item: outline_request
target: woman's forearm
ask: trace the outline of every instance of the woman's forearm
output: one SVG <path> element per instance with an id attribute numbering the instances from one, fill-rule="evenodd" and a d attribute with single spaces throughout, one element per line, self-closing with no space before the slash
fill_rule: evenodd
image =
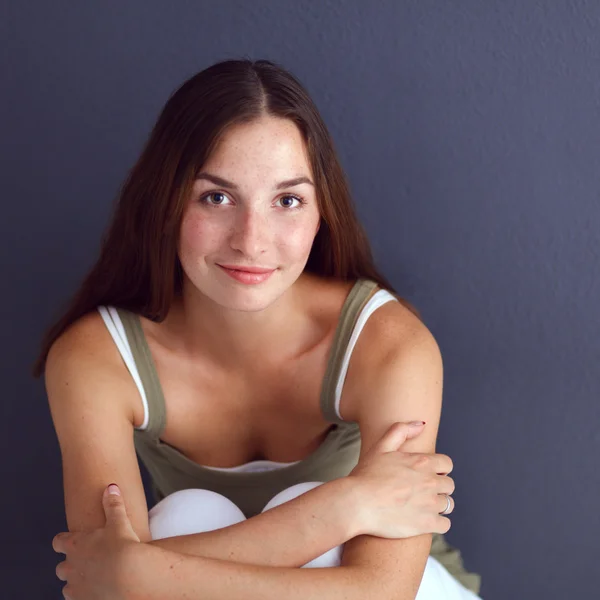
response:
<path id="1" fill-rule="evenodd" d="M 330 600 L 362 600 L 369 597 L 384 598 L 398 598 L 397 594 L 383 593 L 379 588 L 380 583 L 370 573 L 367 568 L 351 566 L 331 568 L 300 569 L 296 568 L 275 568 L 237 563 L 209 558 L 185 555 L 144 544 L 132 544 L 123 562 L 118 585 L 119 597 L 128 600 L 231 600 L 300 600 L 323 598 Z"/>
<path id="2" fill-rule="evenodd" d="M 358 498 L 353 482 L 347 476 L 323 484 L 289 501 L 234 525 L 212 531 L 154 540 L 148 544 L 178 553 L 225 560 L 247 564 L 274 567 L 299 567 L 329 550 L 362 533 L 358 519 Z"/>

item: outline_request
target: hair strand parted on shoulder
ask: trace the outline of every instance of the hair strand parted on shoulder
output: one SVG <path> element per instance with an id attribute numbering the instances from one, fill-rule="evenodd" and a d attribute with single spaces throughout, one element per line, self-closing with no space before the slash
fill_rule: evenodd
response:
<path id="1" fill-rule="evenodd" d="M 169 97 L 140 154 L 121 187 L 109 226 L 102 238 L 99 256 L 60 318 L 45 334 L 32 373 L 37 379 L 43 372 L 47 356 L 54 341 L 74 322 L 100 305 L 110 305 L 126 309 L 158 322 L 165 319 L 174 297 L 181 293 L 182 269 L 177 254 L 179 231 L 186 201 L 191 192 L 195 177 L 228 127 L 253 121 L 265 115 L 290 119 L 297 125 L 304 138 L 313 174 L 321 221 L 305 270 L 320 276 L 346 281 L 364 278 L 373 280 L 396 296 L 400 302 L 420 318 L 418 310 L 397 294 L 389 282 L 375 266 L 367 237 L 356 216 L 348 184 L 327 128 L 307 91 L 291 73 L 272 61 L 241 59 L 216 63 L 188 79 Z"/>

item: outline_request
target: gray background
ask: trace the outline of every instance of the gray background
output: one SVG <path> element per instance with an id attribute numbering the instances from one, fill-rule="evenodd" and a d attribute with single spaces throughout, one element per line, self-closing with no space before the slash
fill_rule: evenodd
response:
<path id="1" fill-rule="evenodd" d="M 245 57 L 275 59 L 296 74 L 311 93 L 331 131 L 380 266 L 402 294 L 418 306 L 441 347 L 445 364 L 444 404 L 438 450 L 453 457 L 456 507 L 447 540 L 461 549 L 467 569 L 482 574 L 484 600 L 589 597 L 598 595 L 599 473 L 598 328 L 600 192 L 600 3 L 593 1 L 474 0 L 364 1 L 155 1 L 53 2 L 16 0 L 2 7 L 2 210 L 0 238 L 3 399 L 1 403 L 3 594 L 6 598 L 58 598 L 63 585 L 53 572 L 61 557 L 51 550 L 51 537 L 65 529 L 59 449 L 50 418 L 42 380 L 34 381 L 28 374 L 42 334 L 95 260 L 114 196 L 169 94 L 192 74 L 221 59 Z"/>

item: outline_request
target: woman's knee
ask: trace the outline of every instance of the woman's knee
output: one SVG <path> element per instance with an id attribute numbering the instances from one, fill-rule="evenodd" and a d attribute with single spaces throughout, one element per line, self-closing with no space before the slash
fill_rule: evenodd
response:
<path id="1" fill-rule="evenodd" d="M 269 509 L 284 503 L 297 497 L 323 484 L 325 482 L 316 481 L 314 482 L 302 482 L 291 486 L 283 490 L 274 496 L 265 506 L 261 512 L 264 512 Z"/>
<path id="2" fill-rule="evenodd" d="M 153 540 L 214 530 L 226 527 L 245 520 L 244 514 L 233 502 L 224 496 L 210 490 L 202 489 L 184 489 L 167 496 L 149 511 L 149 524 L 151 535 Z"/>

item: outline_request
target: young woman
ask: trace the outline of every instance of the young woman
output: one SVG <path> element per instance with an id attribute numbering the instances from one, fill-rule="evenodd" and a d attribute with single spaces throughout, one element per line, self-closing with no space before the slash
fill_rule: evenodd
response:
<path id="1" fill-rule="evenodd" d="M 451 458 L 434 452 L 442 405 L 442 361 L 437 343 L 412 306 L 398 295 L 374 265 L 367 239 L 356 218 L 349 190 L 327 129 L 306 91 L 290 73 L 269 61 L 230 60 L 213 65 L 185 82 L 169 99 L 123 187 L 99 257 L 62 318 L 46 334 L 33 375 L 44 375 L 51 413 L 61 449 L 68 532 L 55 536 L 53 548 L 67 556 L 56 568 L 65 596 L 73 600 L 129 598 L 341 598 L 448 599 L 477 598 L 480 576 L 465 572 L 458 552 L 443 541 L 454 505 Z M 156 505 L 148 512 L 136 452 L 149 472 Z M 102 495 L 109 483 L 118 483 L 122 512 Z"/>

